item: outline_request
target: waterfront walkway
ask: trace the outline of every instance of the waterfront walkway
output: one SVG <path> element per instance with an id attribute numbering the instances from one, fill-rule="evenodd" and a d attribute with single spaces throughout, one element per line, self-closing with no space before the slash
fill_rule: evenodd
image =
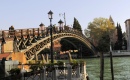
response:
<path id="1" fill-rule="evenodd" d="M 113 50 L 112 52 L 112 56 L 115 57 L 122 57 L 127 56 L 125 57 L 130 56 L 130 51 L 124 50 Z M 109 57 L 110 56 L 110 52 L 106 53 L 104 53 L 105 58 L 106 57 Z M 97 55 L 93 57 L 101 56 L 100 55 L 100 54 Z"/>

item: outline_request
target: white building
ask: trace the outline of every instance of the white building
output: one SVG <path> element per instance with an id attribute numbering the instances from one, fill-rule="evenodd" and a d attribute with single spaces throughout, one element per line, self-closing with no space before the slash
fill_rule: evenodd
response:
<path id="1" fill-rule="evenodd" d="M 126 35 L 127 45 L 127 50 L 130 51 L 130 19 L 127 19 L 125 22 L 126 31 Z"/>

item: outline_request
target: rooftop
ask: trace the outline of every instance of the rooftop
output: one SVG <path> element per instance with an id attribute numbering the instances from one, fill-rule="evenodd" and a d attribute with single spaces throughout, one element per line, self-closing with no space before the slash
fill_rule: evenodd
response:
<path id="1" fill-rule="evenodd" d="M 0 59 L 1 61 L 3 57 L 7 58 L 10 54 L 11 53 L 3 53 L 5 54 L 0 54 Z"/>

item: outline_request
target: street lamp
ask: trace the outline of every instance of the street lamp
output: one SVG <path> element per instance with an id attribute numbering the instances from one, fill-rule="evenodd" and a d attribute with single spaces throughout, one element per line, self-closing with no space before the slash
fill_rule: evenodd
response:
<path id="1" fill-rule="evenodd" d="M 55 62 L 53 60 L 53 48 L 52 35 L 52 22 L 53 16 L 53 12 L 50 10 L 48 13 L 48 17 L 50 20 L 50 30 L 51 42 L 51 52 L 50 50 L 51 54 L 51 63 Z"/>
<path id="2" fill-rule="evenodd" d="M 58 23 L 59 23 L 59 26 L 60 32 L 63 31 L 63 21 L 60 19 Z"/>
<path id="3" fill-rule="evenodd" d="M 45 29 L 44 25 L 45 26 L 42 22 L 39 26 L 40 26 L 42 35 L 43 39 L 45 37 L 44 34 L 44 27 Z"/>

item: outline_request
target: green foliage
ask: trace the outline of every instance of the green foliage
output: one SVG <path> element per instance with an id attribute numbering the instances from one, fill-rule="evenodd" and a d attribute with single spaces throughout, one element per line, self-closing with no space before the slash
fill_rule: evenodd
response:
<path id="1" fill-rule="evenodd" d="M 78 30 L 81 31 L 82 31 L 81 26 L 76 18 L 74 18 L 73 28 Z"/>
<path id="2" fill-rule="evenodd" d="M 74 59 L 70 62 L 71 67 L 72 65 L 72 69 L 73 69 L 77 68 L 78 64 L 78 61 Z"/>
<path id="3" fill-rule="evenodd" d="M 53 60 L 54 65 L 56 62 L 57 64 L 57 60 Z M 51 60 L 49 60 L 49 64 L 51 64 Z"/>
<path id="4" fill-rule="evenodd" d="M 28 61 L 28 64 L 35 64 L 34 60 L 30 60 L 32 61 Z"/>
<path id="5" fill-rule="evenodd" d="M 52 72 L 54 69 L 54 63 L 48 63 L 50 64 L 45 64 L 46 68 L 47 66 L 46 71 Z"/>
<path id="6" fill-rule="evenodd" d="M 122 41 L 123 37 L 122 30 L 120 24 L 117 23 L 117 42 L 115 44 L 114 49 L 117 50 L 122 50 L 122 46 L 123 40 Z"/>
<path id="7" fill-rule="evenodd" d="M 98 42 L 102 37 L 105 31 L 105 34 L 110 35 L 112 35 L 115 29 L 115 26 L 111 23 L 109 19 L 100 17 L 101 18 L 95 18 L 92 23 L 91 21 L 88 25 L 88 27 L 86 31 L 85 29 L 85 33 L 89 33 L 90 37 L 91 40 L 92 38 L 93 43 L 96 43 L 93 45 L 98 46 L 97 44 Z"/>
<path id="8" fill-rule="evenodd" d="M 57 65 L 64 65 L 64 62 L 62 61 L 57 61 Z"/>
<path id="9" fill-rule="evenodd" d="M 31 65 L 30 68 L 33 72 L 34 71 L 38 69 L 38 65 Z"/>
<path id="10" fill-rule="evenodd" d="M 61 70 L 63 70 L 65 68 L 64 63 L 64 61 L 57 61 L 57 64 L 55 65 L 58 65 L 58 69 Z"/>
<path id="11" fill-rule="evenodd" d="M 100 40 L 99 40 L 97 48 L 99 52 L 106 52 L 110 51 L 110 40 L 109 35 L 108 35 L 104 33 L 104 34 Z"/>
<path id="12" fill-rule="evenodd" d="M 123 39 L 122 44 L 124 50 L 127 50 L 127 41 L 125 37 L 125 33 L 123 33 L 123 37 L 124 35 Z"/>
<path id="13" fill-rule="evenodd" d="M 44 65 L 45 64 L 39 64 L 38 66 L 40 70 L 42 70 Z"/>
<path id="14" fill-rule="evenodd" d="M 10 74 L 13 75 L 21 73 L 20 72 L 20 68 L 14 68 L 10 70 Z"/>
<path id="15" fill-rule="evenodd" d="M 78 65 L 78 61 L 74 59 L 69 63 L 73 65 Z"/>
<path id="16" fill-rule="evenodd" d="M 28 61 L 28 64 L 31 65 L 30 68 L 33 72 L 34 71 L 38 69 L 43 69 L 44 64 L 45 65 L 42 60 L 34 61 L 36 60 L 34 60 Z"/>
<path id="17" fill-rule="evenodd" d="M 50 49 L 48 48 L 46 48 L 39 53 L 41 54 L 50 54 Z"/>
<path id="18" fill-rule="evenodd" d="M 86 62 L 85 60 L 81 60 L 78 62 L 82 65 L 83 63 L 83 65 L 87 63 Z"/>
<path id="19" fill-rule="evenodd" d="M 120 24 L 117 26 L 117 31 L 118 41 L 121 41 L 122 43 L 122 36 L 123 38 L 122 31 Z"/>

